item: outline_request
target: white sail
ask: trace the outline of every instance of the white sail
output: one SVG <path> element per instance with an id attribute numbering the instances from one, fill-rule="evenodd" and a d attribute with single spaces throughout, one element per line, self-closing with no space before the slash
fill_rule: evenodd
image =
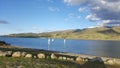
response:
<path id="1" fill-rule="evenodd" d="M 50 37 L 48 40 L 48 45 L 50 45 Z"/>
<path id="2" fill-rule="evenodd" d="M 53 42 L 54 42 L 54 39 L 50 40 Z"/>
<path id="3" fill-rule="evenodd" d="M 66 39 L 64 39 L 64 46 L 66 42 Z"/>
<path id="4" fill-rule="evenodd" d="M 66 39 L 64 39 L 64 51 L 66 51 Z"/>
<path id="5" fill-rule="evenodd" d="M 50 38 L 48 38 L 48 49 L 49 51 L 50 42 Z"/>

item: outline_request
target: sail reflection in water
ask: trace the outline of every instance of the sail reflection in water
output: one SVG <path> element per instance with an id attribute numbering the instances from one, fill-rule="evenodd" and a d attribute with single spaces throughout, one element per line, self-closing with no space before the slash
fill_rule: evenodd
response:
<path id="1" fill-rule="evenodd" d="M 66 39 L 64 39 L 64 51 L 66 51 Z"/>

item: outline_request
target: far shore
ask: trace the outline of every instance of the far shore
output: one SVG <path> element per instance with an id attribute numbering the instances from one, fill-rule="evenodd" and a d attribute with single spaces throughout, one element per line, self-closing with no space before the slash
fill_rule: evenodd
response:
<path id="1" fill-rule="evenodd" d="M 120 41 L 120 39 L 84 39 L 78 38 L 80 39 L 76 38 L 54 38 L 55 39 L 64 39 L 75 40 L 79 40 L 92 41 Z M 17 38 L 47 38 L 45 39 L 49 38 L 53 38 L 54 37 L 19 37 L 15 36 L 17 37 L 13 36 L 0 36 L 0 37 L 4 37 Z"/>

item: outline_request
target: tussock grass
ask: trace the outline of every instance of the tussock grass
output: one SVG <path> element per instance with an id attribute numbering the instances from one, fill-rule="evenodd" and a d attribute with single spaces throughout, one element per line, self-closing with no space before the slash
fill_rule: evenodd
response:
<path id="1" fill-rule="evenodd" d="M 6 57 L 0 57 L 0 68 L 19 68 L 17 67 L 24 68 L 78 68 L 81 66 L 78 64 L 70 61 L 56 60 L 45 59 L 41 59 L 27 58 L 20 58 Z"/>

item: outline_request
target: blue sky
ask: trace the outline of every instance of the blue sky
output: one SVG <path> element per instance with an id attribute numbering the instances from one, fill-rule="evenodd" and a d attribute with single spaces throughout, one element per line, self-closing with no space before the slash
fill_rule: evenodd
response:
<path id="1" fill-rule="evenodd" d="M 83 5 L 72 2 L 72 0 L 0 0 L 0 35 L 6 34 L 17 33 L 23 33 L 32 32 L 36 33 L 43 32 L 54 31 L 59 30 L 76 29 L 88 28 L 89 27 L 95 26 L 99 23 L 97 22 L 92 22 L 88 20 L 90 16 L 91 12 L 88 6 L 89 5 L 83 4 Z M 79 0 L 73 0 L 76 1 L 81 1 Z M 98 18 L 93 18 L 96 19 L 100 19 Z"/>

